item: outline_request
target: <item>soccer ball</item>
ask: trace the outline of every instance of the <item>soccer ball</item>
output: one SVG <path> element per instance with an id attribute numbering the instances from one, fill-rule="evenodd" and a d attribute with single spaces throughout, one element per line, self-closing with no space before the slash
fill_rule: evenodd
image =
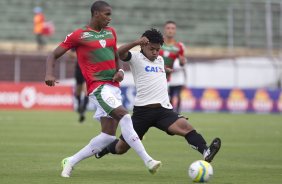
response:
<path id="1" fill-rule="evenodd" d="M 189 177 L 195 182 L 197 182 L 201 183 L 206 182 L 210 179 L 213 174 L 213 169 L 210 163 L 207 162 L 203 160 L 198 160 L 194 162 L 190 165 L 188 172 Z"/>

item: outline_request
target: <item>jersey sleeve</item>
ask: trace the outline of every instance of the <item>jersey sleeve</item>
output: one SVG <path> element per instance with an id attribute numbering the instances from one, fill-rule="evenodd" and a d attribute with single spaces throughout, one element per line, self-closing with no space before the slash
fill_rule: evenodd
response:
<path id="1" fill-rule="evenodd" d="M 128 50 L 128 54 L 126 58 L 121 61 L 127 62 L 131 60 L 132 56 L 131 52 L 129 51 Z"/>
<path id="2" fill-rule="evenodd" d="M 185 49 L 185 45 L 181 42 L 178 43 L 179 51 L 179 56 L 184 56 Z"/>
<path id="3" fill-rule="evenodd" d="M 81 33 L 79 30 L 77 30 L 67 35 L 65 39 L 60 45 L 62 47 L 68 49 L 74 48 L 78 46 L 79 40 Z"/>
<path id="4" fill-rule="evenodd" d="M 130 60 L 127 61 L 133 64 L 136 62 L 138 62 L 138 58 L 139 52 L 137 51 L 130 51 L 131 55 L 131 56 Z"/>
<path id="5" fill-rule="evenodd" d="M 117 35 L 115 29 L 111 27 L 108 28 L 111 30 L 111 31 L 113 35 L 115 42 L 114 51 L 117 51 Z"/>
<path id="6" fill-rule="evenodd" d="M 117 35 L 115 29 L 111 27 L 112 28 L 110 28 L 113 35 L 115 44 L 114 43 L 113 49 L 115 54 L 117 55 L 118 54 L 117 51 Z M 118 56 L 115 57 L 116 62 L 118 62 Z"/>

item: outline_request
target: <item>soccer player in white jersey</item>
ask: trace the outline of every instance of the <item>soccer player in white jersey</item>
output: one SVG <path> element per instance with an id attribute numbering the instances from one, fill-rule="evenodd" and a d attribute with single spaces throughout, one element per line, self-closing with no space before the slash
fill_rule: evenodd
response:
<path id="1" fill-rule="evenodd" d="M 132 118 L 134 128 L 141 140 L 150 127 L 155 127 L 165 132 L 170 135 L 178 135 L 184 137 L 190 145 L 201 153 L 206 161 L 211 162 L 214 157 L 219 150 L 221 145 L 221 141 L 219 138 L 215 138 L 209 147 L 204 139 L 188 122 L 185 118 L 172 110 L 172 106 L 169 99 L 166 75 L 165 71 L 164 60 L 159 54 L 160 49 L 164 41 L 161 33 L 155 29 L 145 31 L 141 38 L 133 42 L 121 46 L 118 50 L 121 61 L 129 62 L 137 90 Z M 121 135 L 121 137 L 109 145 L 100 152 L 95 154 L 96 158 L 100 158 L 109 153 L 116 154 L 123 154 L 130 148 Z M 139 45 L 141 46 L 141 51 L 128 51 L 132 48 Z"/>

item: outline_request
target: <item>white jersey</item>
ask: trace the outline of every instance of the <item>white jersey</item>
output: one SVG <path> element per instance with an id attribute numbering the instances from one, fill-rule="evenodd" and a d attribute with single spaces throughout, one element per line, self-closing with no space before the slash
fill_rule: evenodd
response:
<path id="1" fill-rule="evenodd" d="M 169 86 L 184 86 L 186 83 L 185 72 L 185 68 L 181 66 L 180 67 L 180 63 L 179 59 L 177 59 L 174 61 L 173 68 L 173 72 L 171 73 L 171 77 L 169 82 Z"/>
<path id="2" fill-rule="evenodd" d="M 136 94 L 134 106 L 144 106 L 146 105 L 160 103 L 163 108 L 172 109 L 172 105 L 170 103 L 168 93 L 168 88 L 165 70 L 164 65 L 164 61 L 162 57 L 158 55 L 157 60 L 151 61 L 144 56 L 141 52 L 137 51 L 131 51 L 131 57 L 129 61 L 130 66 L 133 76 L 136 87 L 137 94 Z"/>

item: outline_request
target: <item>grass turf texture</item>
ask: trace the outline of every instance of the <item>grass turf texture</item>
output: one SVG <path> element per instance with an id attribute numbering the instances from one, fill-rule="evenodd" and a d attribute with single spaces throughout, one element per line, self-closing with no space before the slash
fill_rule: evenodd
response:
<path id="1" fill-rule="evenodd" d="M 187 174 L 188 166 L 194 161 L 203 158 L 198 152 L 189 147 L 183 138 L 176 136 L 171 137 L 162 132 L 155 129 L 150 129 L 143 142 L 148 152 L 155 158 L 163 161 L 163 168 L 155 175 L 150 175 L 140 158 L 131 150 L 126 154 L 121 156 L 111 155 L 98 160 L 93 157 L 83 161 L 76 167 L 71 178 L 60 178 L 61 169 L 60 162 L 64 157 L 71 155 L 88 143 L 90 139 L 100 131 L 100 124 L 92 120 L 92 114 L 88 112 L 86 121 L 82 125 L 77 122 L 77 116 L 76 112 L 6 111 L 1 110 L 0 115 L 0 184 L 49 184 L 70 183 L 91 184 L 95 183 L 104 184 L 139 184 L 144 183 L 153 184 L 157 183 L 164 184 L 177 184 L 192 183 Z M 209 183 L 220 184 L 248 184 L 252 183 L 259 184 L 280 184 L 282 179 L 282 115 L 230 114 L 214 114 L 193 113 L 185 114 L 193 125 L 205 138 L 209 144 L 216 135 L 222 138 L 222 148 L 212 164 L 214 171 L 214 176 Z"/>

